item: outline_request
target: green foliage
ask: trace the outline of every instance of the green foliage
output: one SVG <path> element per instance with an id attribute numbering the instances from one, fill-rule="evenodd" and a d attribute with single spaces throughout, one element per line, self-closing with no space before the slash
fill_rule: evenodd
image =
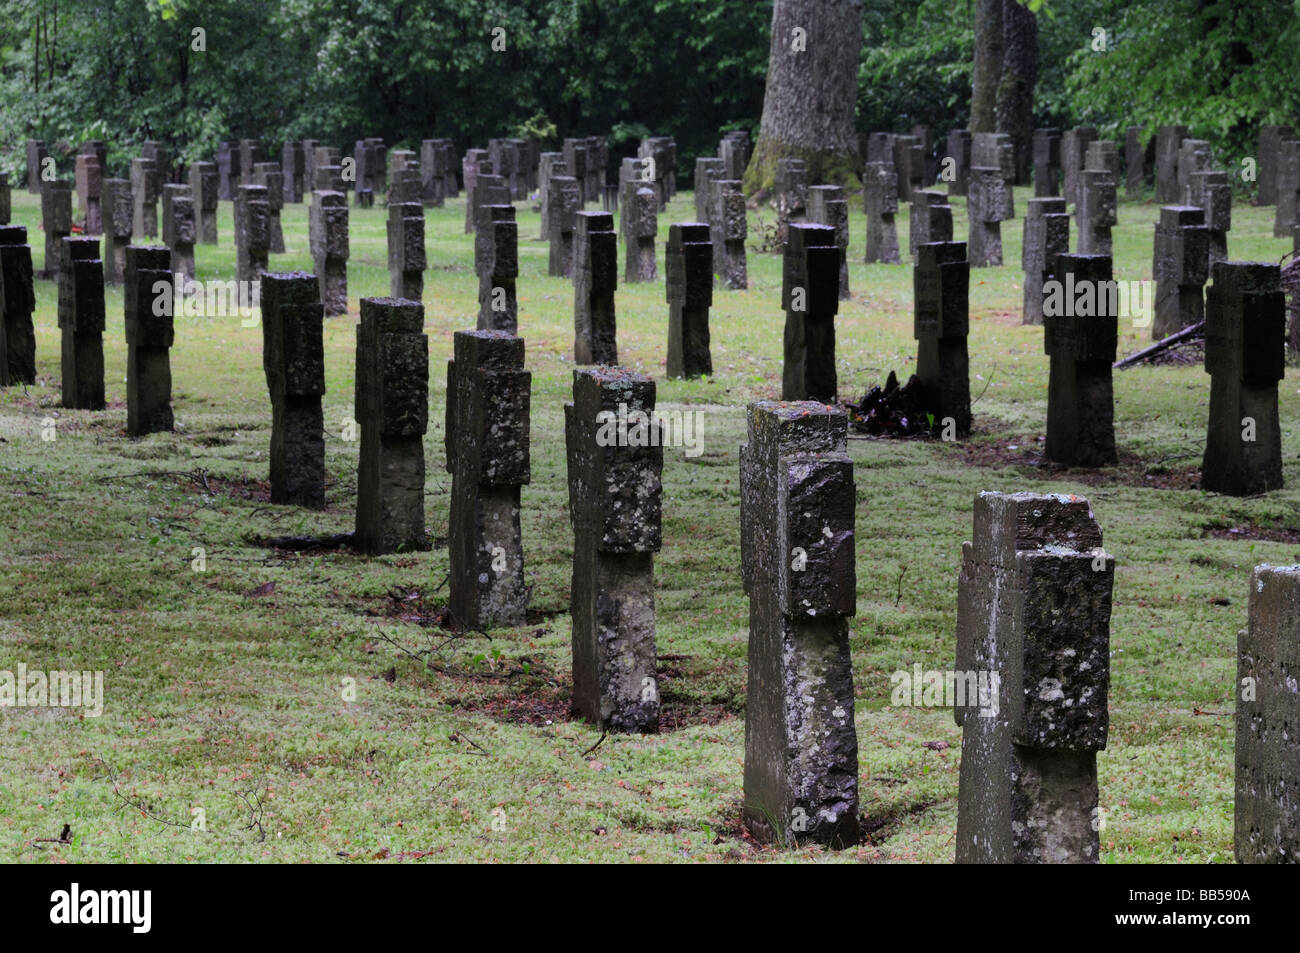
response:
<path id="1" fill-rule="evenodd" d="M 63 174 L 70 174 L 73 147 L 89 137 L 109 143 L 109 173 L 121 176 L 145 139 L 161 139 L 182 161 L 211 156 L 220 140 L 255 136 L 274 149 L 284 139 L 310 137 L 345 146 L 368 134 L 408 147 L 429 136 L 451 136 L 461 150 L 507 132 L 540 138 L 553 148 L 563 136 L 615 133 L 613 158 L 630 153 L 641 135 L 671 133 L 678 139 L 679 169 L 687 175 L 697 155 L 713 154 L 720 132 L 738 127 L 757 133 L 770 41 L 771 1 L 719 3 L 715 0 L 21 0 L 12 0 L 0 25 L 0 170 L 21 175 L 23 139 L 45 138 Z M 1221 165 L 1251 151 L 1258 124 L 1300 115 L 1300 95 L 1288 80 L 1300 66 L 1300 27 L 1292 0 L 1019 0 L 1038 14 L 1041 61 L 1035 120 L 1040 125 L 1096 124 L 1105 136 L 1120 138 L 1126 126 L 1181 122 L 1215 144 Z M 969 123 L 974 3 L 948 0 L 867 0 L 857 108 L 858 130 L 903 130 L 927 122 L 940 134 Z M 1106 52 L 1092 49 L 1097 29 L 1106 31 Z"/>
<path id="2" fill-rule="evenodd" d="M 1065 90 L 1077 120 L 1096 125 L 1103 136 L 1122 136 L 1124 126 L 1180 123 L 1189 126 L 1192 134 L 1214 142 L 1220 161 L 1254 152 L 1260 123 L 1292 120 L 1300 109 L 1300 94 L 1291 80 L 1300 65 L 1300 25 L 1290 0 L 1148 0 L 1120 7 L 1113 4 L 1114 14 L 1100 25 L 1109 25 L 1107 51 L 1098 53 L 1082 41 L 1071 57 Z"/>
<path id="3" fill-rule="evenodd" d="M 518 138 L 536 140 L 547 150 L 555 148 L 560 144 L 555 124 L 546 117 L 545 113 L 539 111 L 529 119 L 518 124 L 514 129 L 514 136 Z"/>
<path id="4" fill-rule="evenodd" d="M 94 126 L 111 146 L 110 171 L 120 176 L 144 139 L 161 139 L 183 158 L 210 156 L 219 140 L 256 136 L 272 147 L 285 139 L 309 137 L 343 145 L 369 134 L 408 147 L 429 136 L 451 136 L 462 149 L 512 130 L 547 138 L 604 133 L 619 121 L 677 136 L 684 167 L 715 147 L 721 127 L 758 116 L 761 109 L 771 2 L 726 5 L 707 0 L 403 0 L 31 0 L 27 0 L 0 29 L 0 140 L 11 150 L 0 163 L 11 172 L 22 171 L 21 141 L 31 137 L 68 145 L 51 153 L 70 172 L 70 151 Z M 203 29 L 206 51 L 192 50 L 194 29 Z"/>
<path id="5" fill-rule="evenodd" d="M 947 0 L 886 0 L 872 4 L 867 12 L 862 61 L 859 72 L 858 127 L 861 131 L 901 131 L 920 123 L 930 123 L 940 130 L 964 126 L 968 122 L 973 52 L 973 24 L 971 10 L 964 4 L 954 4 Z"/>
<path id="6" fill-rule="evenodd" d="M 641 139 L 651 135 L 649 128 L 643 124 L 637 123 L 617 122 L 611 129 L 608 137 L 611 145 L 616 148 L 630 146 L 634 149 Z"/>

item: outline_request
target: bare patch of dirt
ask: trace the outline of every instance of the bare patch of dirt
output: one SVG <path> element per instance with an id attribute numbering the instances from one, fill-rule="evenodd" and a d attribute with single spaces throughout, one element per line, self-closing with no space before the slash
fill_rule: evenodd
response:
<path id="1" fill-rule="evenodd" d="M 221 495 L 236 499 L 248 500 L 269 504 L 271 500 L 271 481 L 245 478 L 223 478 L 208 474 L 201 479 L 194 477 L 193 482 L 200 488 L 214 495 Z"/>
<path id="2" fill-rule="evenodd" d="M 899 808 L 893 811 L 873 817 L 864 815 L 861 820 L 861 843 L 871 845 L 879 845 L 888 839 L 903 820 L 911 816 L 922 814 L 937 802 L 931 801 L 923 801 L 916 804 Z"/>
<path id="3" fill-rule="evenodd" d="M 1219 526 L 1206 527 L 1202 536 L 1235 540 L 1252 540 L 1300 544 L 1300 529 L 1289 527 L 1261 527 L 1252 525 L 1223 527 Z"/>
<path id="4" fill-rule="evenodd" d="M 544 686 L 532 691 L 521 693 L 516 689 L 513 693 L 496 696 L 463 706 L 461 710 L 482 713 L 502 723 L 542 726 L 567 722 L 573 718 L 570 708 L 571 700 L 568 691 L 558 686 Z"/>
<path id="5" fill-rule="evenodd" d="M 444 669 L 440 672 L 460 683 L 465 689 L 454 701 L 459 710 L 484 714 L 496 720 L 508 723 L 542 725 L 578 720 L 582 717 L 571 710 L 572 696 L 570 686 L 534 657 L 526 660 L 528 671 L 524 671 L 523 660 L 511 660 L 497 673 L 462 673 Z M 670 688 L 674 680 L 686 678 L 681 670 L 671 666 L 660 666 L 657 673 L 661 696 L 660 718 L 657 733 L 664 733 L 698 725 L 714 725 L 736 716 L 730 705 L 712 700 L 705 701 L 677 696 Z M 477 694 L 500 688 L 501 693 Z"/>
<path id="6" fill-rule="evenodd" d="M 1118 466 L 1101 469 L 1068 467 L 1043 460 L 1043 438 L 1039 436 L 1001 436 L 993 440 L 980 439 L 953 445 L 955 453 L 967 466 L 991 468 L 1015 467 L 1027 478 L 1056 481 L 1066 478 L 1091 486 L 1102 486 L 1118 484 L 1156 489 L 1193 490 L 1200 488 L 1200 465 L 1188 465 L 1192 459 L 1199 464 L 1200 453 L 1151 462 L 1129 452 L 1120 451 Z"/>

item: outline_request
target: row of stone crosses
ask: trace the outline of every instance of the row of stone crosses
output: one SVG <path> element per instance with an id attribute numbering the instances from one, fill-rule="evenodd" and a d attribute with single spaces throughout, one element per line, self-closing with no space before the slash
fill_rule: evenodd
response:
<path id="1" fill-rule="evenodd" d="M 753 403 L 740 459 L 742 571 L 751 609 L 744 787 L 747 825 L 761 840 L 846 845 L 858 841 L 858 767 L 848 621 L 856 612 L 855 496 L 845 413 L 835 405 L 834 320 L 846 270 L 842 227 L 798 221 L 798 206 L 777 202 L 788 217 L 782 295 L 786 318 L 782 400 Z M 958 586 L 957 671 L 996 673 L 999 717 L 973 696 L 954 708 L 964 733 L 956 856 L 966 861 L 1097 861 L 1099 854 L 1096 754 L 1106 743 L 1110 609 L 1114 564 L 1086 499 L 988 492 L 979 496 Z M 547 214 L 553 258 L 565 264 L 576 289 L 574 399 L 564 407 L 570 510 L 575 542 L 571 593 L 574 709 L 607 731 L 652 731 L 659 723 L 652 555 L 661 547 L 663 441 L 629 432 L 613 443 L 601 437 L 601 419 L 652 420 L 656 382 L 617 365 L 614 295 L 618 240 L 610 212 L 584 212 L 587 177 L 553 174 L 563 159 L 552 156 L 546 201 L 574 212 Z M 520 514 L 521 487 L 530 482 L 530 376 L 512 302 L 518 243 L 510 181 L 488 157 L 468 175 L 467 230 L 473 225 L 482 304 L 477 330 L 456 332 L 448 372 L 445 458 L 453 479 L 449 521 L 450 609 L 468 629 L 521 623 L 527 606 Z M 361 430 L 354 546 L 374 554 L 425 547 L 424 497 L 429 368 L 419 274 L 423 269 L 423 195 L 390 190 L 389 231 L 393 297 L 360 300 L 354 407 Z M 316 255 L 319 274 L 266 272 L 271 182 L 232 185 L 241 268 L 260 278 L 265 370 L 272 407 L 270 470 L 273 501 L 318 508 L 325 503 L 323 320 L 338 289 Z M 1240 636 L 1239 679 L 1253 688 L 1238 705 L 1236 842 L 1239 860 L 1290 858 L 1300 844 L 1300 818 L 1286 793 L 1297 769 L 1284 726 L 1295 712 L 1287 675 L 1300 663 L 1292 634 L 1300 622 L 1300 571 L 1258 567 L 1252 580 L 1249 629 Z M 1261 472 L 1280 475 L 1276 387 L 1281 375 L 1281 300 L 1275 266 L 1219 262 L 1205 308 L 1213 386 L 1206 477 L 1232 492 L 1256 492 Z M 1117 333 L 1113 314 L 1045 322 L 1051 366 L 1047 450 L 1098 465 L 1114 453 L 1110 375 Z M 932 235 L 913 247 L 918 373 L 938 413 L 970 426 L 967 352 L 969 262 L 964 244 Z M 717 235 L 729 241 L 727 219 L 745 217 L 736 178 L 711 180 L 708 221 L 671 225 L 666 259 L 670 377 L 710 374 L 708 324 L 715 273 L 724 288 L 736 271 L 713 261 Z M 124 246 L 120 270 L 128 347 L 128 429 L 133 435 L 171 429 L 169 349 L 174 341 L 173 315 L 155 308 L 155 285 L 180 271 L 173 220 L 171 247 Z M 65 405 L 103 408 L 104 262 L 94 237 L 63 235 L 47 265 L 57 277 Z M 0 372 L 34 382 L 33 274 L 24 228 L 0 227 L 0 325 L 10 346 Z M 639 158 L 604 197 L 623 204 L 628 259 L 646 274 L 642 235 L 667 197 Z M 312 222 L 342 222 L 341 238 L 325 239 L 324 263 L 346 259 L 346 203 L 330 152 L 318 150 Z M 1041 237 L 1067 235 L 1052 273 L 1108 280 L 1109 255 L 1069 254 L 1066 209 L 1043 205 Z M 1271 432 L 1264 451 L 1237 438 L 1237 419 L 1249 411 Z M 381 180 L 367 139 L 357 201 L 369 205 Z M 715 161 L 743 171 L 748 143 L 730 135 Z M 493 309 L 491 292 L 508 287 L 509 308 Z M 176 193 L 170 215 L 192 208 L 193 197 Z M 432 200 L 455 194 L 448 174 Z M 223 150 L 217 168 L 230 169 L 234 150 Z M 830 215 L 847 210 L 834 196 Z"/>

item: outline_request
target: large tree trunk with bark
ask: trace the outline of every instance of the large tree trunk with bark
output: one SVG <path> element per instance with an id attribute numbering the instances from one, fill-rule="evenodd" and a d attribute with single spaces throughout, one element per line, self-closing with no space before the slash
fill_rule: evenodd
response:
<path id="1" fill-rule="evenodd" d="M 970 126 L 971 133 L 991 133 L 997 131 L 996 107 L 998 87 L 1001 79 L 1004 51 L 1004 0 L 978 0 L 975 13 L 973 80 Z"/>
<path id="2" fill-rule="evenodd" d="M 1018 0 L 1004 0 L 1003 61 L 996 102 L 996 132 L 1011 135 L 1014 144 L 1016 164 L 1016 185 L 1027 185 L 1031 182 L 1034 93 L 1039 71 L 1038 31 L 1035 14 Z"/>
<path id="3" fill-rule="evenodd" d="M 777 160 L 790 156 L 806 160 L 810 184 L 841 184 L 856 188 L 859 183 L 860 160 L 854 126 L 858 71 L 863 32 L 863 0 L 774 0 L 770 59 L 760 131 L 744 180 L 745 192 L 751 195 L 772 186 Z"/>

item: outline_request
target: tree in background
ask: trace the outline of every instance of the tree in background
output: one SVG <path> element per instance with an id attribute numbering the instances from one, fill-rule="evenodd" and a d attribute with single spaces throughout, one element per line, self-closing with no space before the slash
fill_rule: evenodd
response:
<path id="1" fill-rule="evenodd" d="M 745 191 L 751 195 L 772 187 L 777 160 L 795 156 L 807 161 L 809 182 L 857 185 L 860 161 L 854 123 L 858 71 L 863 33 L 863 0 L 775 0 L 772 14 L 769 64 L 758 138 L 744 180 Z"/>
<path id="2" fill-rule="evenodd" d="M 1017 0 L 1003 0 L 1003 43 L 1001 73 L 998 81 L 995 105 L 995 132 L 1009 134 L 1015 144 L 1016 184 L 1027 184 L 1031 181 L 1033 132 L 1035 125 L 1035 91 L 1039 70 L 1038 28 L 1034 11 Z"/>
<path id="3" fill-rule="evenodd" d="M 966 128 L 970 107 L 973 38 L 970 6 L 946 0 L 873 0 L 865 12 L 865 36 L 858 81 L 857 126 L 859 134 L 875 131 L 907 131 L 917 124 L 930 124 L 942 135 L 952 128 Z"/>
<path id="4" fill-rule="evenodd" d="M 1035 89 L 1039 72 L 1038 28 L 1034 11 L 1041 3 L 1027 0 L 978 0 L 974 26 L 974 50 L 970 126 L 972 132 L 1003 133 L 1011 136 L 1015 146 L 1017 183 L 1028 183 L 1032 159 L 1032 136 L 1035 123 Z"/>
<path id="5" fill-rule="evenodd" d="M 1069 58 L 1063 93 L 1078 121 L 1095 125 L 1103 137 L 1122 139 L 1126 125 L 1143 125 L 1150 132 L 1160 124 L 1187 124 L 1194 136 L 1211 140 L 1219 166 L 1235 165 L 1235 159 L 1255 153 L 1259 125 L 1271 122 L 1297 123 L 1300 118 L 1300 93 L 1292 79 L 1300 70 L 1300 23 L 1293 0 L 1141 0 L 1135 3 L 1106 3 L 1107 16 L 1096 18 L 1096 25 L 1107 29 L 1104 53 L 1081 42 Z"/>
<path id="6" fill-rule="evenodd" d="M 0 18 L 0 167 L 14 174 L 24 167 L 23 139 L 38 138 L 63 146 L 52 152 L 70 175 L 72 150 L 88 137 L 108 142 L 110 171 L 121 176 L 145 139 L 161 139 L 183 160 L 211 157 L 219 140 L 257 137 L 274 150 L 284 140 L 308 137 L 348 148 L 358 137 L 378 135 L 395 147 L 433 136 L 451 137 L 461 150 L 522 129 L 553 126 L 558 137 L 603 134 L 620 127 L 628 150 L 637 130 L 677 136 L 680 168 L 689 177 L 695 155 L 713 154 L 723 127 L 757 128 L 767 59 L 761 36 L 772 18 L 768 3 L 722 3 L 706 0 L 10 0 L 12 15 Z M 202 29 L 202 50 L 194 49 L 194 29 Z"/>
<path id="7" fill-rule="evenodd" d="M 789 60 L 789 17 L 765 0 L 66 0 L 6 0 L 0 34 L 0 170 L 18 174 L 25 166 L 23 139 L 44 138 L 68 176 L 75 145 L 93 137 L 108 142 L 110 173 L 122 175 L 144 139 L 161 139 L 182 160 L 212 157 L 217 141 L 256 136 L 274 151 L 284 139 L 310 137 L 343 147 L 368 134 L 408 147 L 429 136 L 451 136 L 460 150 L 528 126 L 564 136 L 613 133 L 615 158 L 643 133 L 675 135 L 681 175 L 689 178 L 695 156 L 714 154 L 721 129 L 741 127 L 757 132 L 760 113 L 770 128 L 812 143 L 810 155 L 851 155 L 854 133 L 908 130 L 917 123 L 931 124 L 940 138 L 955 127 L 1007 131 L 1020 138 L 1032 126 L 1094 125 L 1105 138 L 1122 139 L 1126 126 L 1183 123 L 1214 144 L 1222 168 L 1253 152 L 1260 123 L 1300 121 L 1300 28 L 1294 0 L 1048 0 L 1035 18 L 1036 45 L 1014 31 L 1036 8 L 1001 0 L 1002 31 L 976 31 L 977 20 L 991 0 L 782 0 L 781 9 L 809 11 L 805 61 Z M 987 81 L 978 36 L 1002 48 L 1000 67 Z M 774 157 L 751 168 L 746 187 L 770 180 Z M 772 95 L 765 100 L 764 81 L 779 45 Z M 784 154 L 775 133 L 763 145 L 764 157 Z M 827 139 L 814 128 L 834 113 L 835 134 Z M 489 39 L 497 26 L 504 30 L 505 49 L 493 51 Z M 194 28 L 203 28 L 205 50 L 195 49 Z M 1035 84 L 1032 56 L 1035 46 L 1041 55 Z"/>
<path id="8" fill-rule="evenodd" d="M 1003 68 L 1004 30 L 1004 0 L 977 0 L 974 24 L 974 57 L 969 129 L 973 133 L 996 133 L 996 114 L 997 92 Z"/>

